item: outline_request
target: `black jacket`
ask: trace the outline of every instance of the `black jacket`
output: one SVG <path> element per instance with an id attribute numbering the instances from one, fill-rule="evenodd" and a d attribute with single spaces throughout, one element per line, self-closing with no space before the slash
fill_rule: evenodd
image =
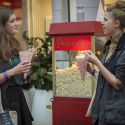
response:
<path id="1" fill-rule="evenodd" d="M 123 97 L 124 101 L 125 99 L 125 33 L 124 33 L 119 40 L 116 48 L 114 52 L 111 57 L 110 57 L 106 63 L 105 62 L 106 57 L 108 52 L 109 46 L 111 42 L 110 40 L 107 42 L 104 48 L 104 52 L 102 57 L 102 61 L 103 65 L 121 81 L 124 86 L 121 90 L 115 90 L 109 83 L 108 85 L 108 80 L 107 82 L 101 73 L 99 73 L 99 75 L 97 85 L 97 87 L 96 94 L 92 111 L 93 118 L 93 122 L 95 125 L 95 123 L 98 119 L 98 125 L 108 125 L 105 122 L 105 110 L 104 110 L 106 106 L 112 104 L 118 100 L 119 98 Z"/>

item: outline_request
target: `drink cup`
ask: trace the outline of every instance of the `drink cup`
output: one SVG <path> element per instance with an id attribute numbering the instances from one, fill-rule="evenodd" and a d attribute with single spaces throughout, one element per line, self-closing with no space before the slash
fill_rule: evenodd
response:
<path id="1" fill-rule="evenodd" d="M 33 54 L 31 51 L 27 50 L 23 51 L 20 51 L 19 54 L 21 62 L 31 62 Z M 24 77 L 26 80 L 27 74 L 27 73 L 24 73 Z"/>
<path id="2" fill-rule="evenodd" d="M 81 79 L 84 80 L 87 67 L 87 61 L 88 63 L 87 57 L 83 54 L 81 54 L 75 57 L 76 59 L 79 70 L 80 71 Z"/>

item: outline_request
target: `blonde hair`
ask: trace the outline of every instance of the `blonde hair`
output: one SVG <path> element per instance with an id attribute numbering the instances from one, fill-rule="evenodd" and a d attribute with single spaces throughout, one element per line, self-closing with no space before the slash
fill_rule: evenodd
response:
<path id="1" fill-rule="evenodd" d="M 120 25 L 123 30 L 125 27 L 125 0 L 119 0 L 117 1 L 111 5 L 108 6 L 106 10 L 106 12 L 111 12 L 113 20 L 114 19 L 115 20 L 119 20 L 120 21 Z"/>

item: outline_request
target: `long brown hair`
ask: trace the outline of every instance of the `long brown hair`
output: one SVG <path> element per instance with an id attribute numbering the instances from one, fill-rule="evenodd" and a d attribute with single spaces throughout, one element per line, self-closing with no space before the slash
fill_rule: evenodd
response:
<path id="1" fill-rule="evenodd" d="M 13 14 L 13 12 L 10 8 L 0 7 L 0 59 L 1 59 L 5 61 L 7 61 L 11 58 L 17 55 L 18 55 L 18 51 L 20 50 L 20 45 L 18 41 L 13 37 L 15 36 L 8 36 L 5 32 L 5 28 L 4 30 L 5 25 L 9 19 L 11 17 L 9 16 Z"/>

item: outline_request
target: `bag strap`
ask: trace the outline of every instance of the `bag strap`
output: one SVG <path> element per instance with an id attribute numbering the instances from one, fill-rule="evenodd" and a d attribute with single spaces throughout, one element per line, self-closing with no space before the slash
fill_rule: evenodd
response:
<path id="1" fill-rule="evenodd" d="M 1 102 L 0 108 L 0 112 L 4 112 L 2 104 L 1 95 L 1 87 L 0 90 L 0 104 Z"/>
<path id="2" fill-rule="evenodd" d="M 8 104 L 7 96 L 5 90 L 5 86 L 3 86 L 5 85 L 1 86 L 1 98 L 2 106 L 4 110 L 9 110 L 7 109 L 9 106 L 9 102 Z"/>

